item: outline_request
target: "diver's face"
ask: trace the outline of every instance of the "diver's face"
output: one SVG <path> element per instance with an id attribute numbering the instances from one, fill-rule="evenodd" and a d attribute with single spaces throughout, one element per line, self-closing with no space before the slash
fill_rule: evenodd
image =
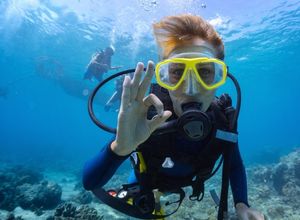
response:
<path id="1" fill-rule="evenodd" d="M 202 103 L 202 107 L 201 111 L 206 111 L 214 98 L 216 90 L 207 90 L 196 80 L 194 71 L 190 69 L 184 80 L 182 84 L 175 90 L 169 92 L 171 99 L 173 103 L 173 107 L 176 114 L 179 116 L 183 113 L 182 108 L 182 104 L 193 102 L 197 102 Z M 207 57 L 212 58 L 216 57 L 216 52 L 214 48 L 208 43 L 199 38 L 192 39 L 191 45 L 185 47 L 181 47 L 178 51 L 176 50 L 171 54 L 169 58 L 188 58 Z M 198 49 L 192 49 L 193 46 Z"/>

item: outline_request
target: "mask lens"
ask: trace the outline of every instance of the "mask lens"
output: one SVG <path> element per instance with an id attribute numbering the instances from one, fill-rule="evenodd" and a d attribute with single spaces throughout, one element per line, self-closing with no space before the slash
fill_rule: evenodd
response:
<path id="1" fill-rule="evenodd" d="M 222 80 L 225 73 L 223 71 L 223 67 L 221 64 L 214 62 L 206 62 L 202 63 L 196 64 L 196 68 L 199 75 L 203 82 L 208 86 L 212 86 L 218 83 Z"/>
<path id="2" fill-rule="evenodd" d="M 182 77 L 183 74 L 186 66 L 184 63 L 174 62 L 169 62 L 160 66 L 159 71 L 159 76 L 161 81 L 169 86 L 173 86 L 177 85 L 177 84 Z"/>

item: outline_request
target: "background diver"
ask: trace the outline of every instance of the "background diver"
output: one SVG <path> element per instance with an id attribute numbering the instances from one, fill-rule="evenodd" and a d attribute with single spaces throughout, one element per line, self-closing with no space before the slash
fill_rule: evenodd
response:
<path id="1" fill-rule="evenodd" d="M 115 104 L 121 100 L 122 93 L 123 89 L 122 88 L 125 77 L 124 75 L 117 77 L 114 83 L 115 83 L 115 92 L 113 94 L 106 103 L 104 107 L 105 112 L 106 111 L 109 111 L 113 106 Z"/>
<path id="2" fill-rule="evenodd" d="M 125 77 L 125 75 L 120 75 L 122 76 L 117 77 L 115 81 L 114 80 L 115 88 L 115 92 L 113 94 L 106 103 L 103 110 L 108 111 L 114 106 L 118 109 L 115 110 L 118 111 L 119 109 L 117 105 L 121 100 L 122 93 L 123 89 L 123 84 Z M 133 74 L 126 74 L 132 78 L 133 76 Z"/>
<path id="3" fill-rule="evenodd" d="M 94 80 L 92 79 L 95 78 L 100 82 L 101 81 L 102 81 L 104 73 L 106 73 L 110 70 L 115 70 L 120 68 L 123 66 L 116 66 L 112 67 L 111 64 L 111 58 L 113 55 L 115 51 L 113 47 L 112 46 L 108 46 L 104 51 L 102 50 L 93 54 L 89 64 L 88 65 L 86 71 L 84 75 L 84 79 Z"/>
<path id="4" fill-rule="evenodd" d="M 250 207 L 248 201 L 246 174 L 239 150 L 237 139 L 237 124 L 230 128 L 230 118 L 226 115 L 234 110 L 230 98 L 226 93 L 218 98 L 215 94 L 218 87 L 225 83 L 227 68 L 224 62 L 224 46 L 220 37 L 211 25 L 200 17 L 187 14 L 188 15 L 170 16 L 166 17 L 153 25 L 154 33 L 162 58 L 155 68 L 157 84 L 152 84 L 150 94 L 145 96 L 154 74 L 154 63 L 149 60 L 145 76 L 143 63 L 137 63 L 133 79 L 126 76 L 124 81 L 116 135 L 113 140 L 106 144 L 94 158 L 86 162 L 83 175 L 83 185 L 86 190 L 90 190 L 103 201 L 118 210 L 140 218 L 158 217 L 156 214 L 164 216 L 164 212 L 160 209 L 159 196 L 163 193 L 178 192 L 181 199 L 183 194 L 182 187 L 191 186 L 193 190 L 190 200 L 201 200 L 204 192 L 204 183 L 213 173 L 214 166 L 228 146 L 233 146 L 229 163 L 229 175 L 235 209 L 239 220 L 264 220 L 263 214 Z M 122 191 L 107 194 L 101 187 L 109 181 L 119 166 L 129 157 L 134 168 L 128 180 L 129 184 L 123 186 Z M 157 132 L 166 122 L 170 125 L 176 124 L 179 126 L 167 131 Z M 200 129 L 198 121 L 202 123 Z M 194 120 L 189 120 L 190 115 Z M 185 123 L 180 127 L 181 122 Z M 122 203 L 123 199 L 127 202 Z M 197 124 L 193 123 L 197 120 Z"/>

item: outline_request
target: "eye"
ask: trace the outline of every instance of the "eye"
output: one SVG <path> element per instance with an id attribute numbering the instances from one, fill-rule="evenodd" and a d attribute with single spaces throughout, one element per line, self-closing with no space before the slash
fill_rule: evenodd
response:
<path id="1" fill-rule="evenodd" d="M 176 77 L 181 77 L 184 71 L 184 69 L 178 68 L 179 69 L 174 69 L 170 71 L 171 74 Z"/>
<path id="2" fill-rule="evenodd" d="M 199 69 L 198 70 L 198 71 L 201 77 L 202 77 L 206 78 L 211 76 L 212 74 L 212 73 L 211 69 L 207 68 L 201 68 Z"/>
<path id="3" fill-rule="evenodd" d="M 169 73 L 172 77 L 179 78 L 182 76 L 185 68 L 185 65 L 181 63 L 170 63 L 169 66 Z"/>
<path id="4" fill-rule="evenodd" d="M 198 73 L 202 80 L 207 84 L 212 84 L 214 81 L 214 70 L 210 69 L 212 68 L 206 67 L 202 67 L 197 69 L 198 71 Z"/>

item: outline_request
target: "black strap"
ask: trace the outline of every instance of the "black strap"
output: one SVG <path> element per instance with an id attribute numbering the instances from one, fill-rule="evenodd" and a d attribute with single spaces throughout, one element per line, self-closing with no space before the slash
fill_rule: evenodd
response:
<path id="1" fill-rule="evenodd" d="M 228 209 L 228 195 L 230 176 L 230 169 L 232 152 L 234 148 L 235 146 L 236 148 L 236 143 L 231 142 L 227 141 L 224 141 L 224 149 L 223 156 L 224 160 L 223 164 L 222 181 L 222 186 L 221 190 L 220 203 L 218 213 L 218 220 L 223 220 L 227 213 Z M 237 133 L 237 129 L 236 120 L 233 124 L 233 117 L 235 114 L 235 110 L 231 107 L 227 107 L 226 111 L 225 113 L 228 120 L 230 122 L 228 131 Z"/>
<path id="2" fill-rule="evenodd" d="M 201 201 L 203 199 L 204 195 L 204 181 L 206 180 L 204 180 L 198 176 L 196 176 L 196 178 L 194 182 L 193 182 L 191 186 L 192 186 L 193 192 L 192 190 L 192 195 L 189 196 L 189 199 L 192 201 Z"/>
<path id="3" fill-rule="evenodd" d="M 229 149 L 226 149 L 223 155 L 224 160 L 223 164 L 222 177 L 222 183 L 220 200 L 219 205 L 218 216 L 218 220 L 223 220 L 228 210 L 228 196 L 229 184 L 230 168 L 230 164 L 231 148 L 227 148 Z M 223 147 L 227 147 L 229 146 L 225 146 Z"/>
<path id="4" fill-rule="evenodd" d="M 179 188 L 179 189 L 168 192 L 168 193 L 179 194 L 180 197 L 179 200 L 178 200 L 174 202 L 168 202 L 170 201 L 166 202 L 165 206 L 166 204 L 166 206 L 176 203 L 178 203 L 178 205 L 176 209 L 172 212 L 166 215 L 161 216 L 161 218 L 164 218 L 169 216 L 175 213 L 179 208 L 180 207 L 185 196 L 185 193 L 182 188 Z"/>

